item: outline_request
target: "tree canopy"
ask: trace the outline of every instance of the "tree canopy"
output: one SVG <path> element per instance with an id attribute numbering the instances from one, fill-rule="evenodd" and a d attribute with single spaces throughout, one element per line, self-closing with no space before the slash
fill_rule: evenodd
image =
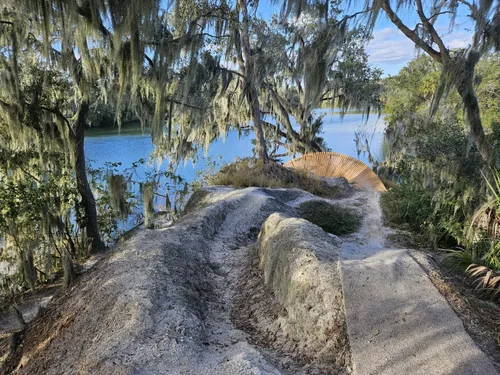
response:
<path id="1" fill-rule="evenodd" d="M 441 99 L 449 93 L 451 88 L 455 88 L 461 98 L 470 132 L 484 160 L 491 164 L 497 164 L 496 156 L 492 147 L 485 135 L 479 105 L 474 85 L 475 67 L 484 55 L 493 50 L 499 51 L 500 45 L 500 5 L 499 1 L 481 0 L 466 1 L 462 0 L 424 2 L 420 0 L 383 0 L 379 1 L 366 1 L 365 8 L 370 14 L 368 21 L 372 28 L 382 11 L 397 28 L 414 43 L 416 47 L 423 51 L 435 61 L 441 65 L 441 73 L 439 83 L 434 93 L 434 96 L 429 115 L 433 116 L 438 109 Z M 465 8 L 469 13 L 469 18 L 474 28 L 471 42 L 466 48 L 450 49 L 443 39 L 443 35 L 435 25 L 438 18 L 448 16 L 452 27 L 457 13 Z M 412 9 L 416 14 L 418 21 L 413 25 L 404 22 L 400 14 L 405 9 Z"/>
<path id="2" fill-rule="evenodd" d="M 337 5 L 309 7 L 296 14 L 290 10 L 265 21 L 257 16 L 257 3 L 240 0 L 234 3 L 181 0 L 172 2 L 131 0 L 53 0 L 19 1 L 7 0 L 0 11 L 0 80 L 4 89 L 0 94 L 0 139 L 2 143 L 2 167 L 0 178 L 6 182 L 2 195 L 13 198 L 4 201 L 7 210 L 2 217 L 2 235 L 16 240 L 20 257 L 28 263 L 22 269 L 34 276 L 33 266 L 42 259 L 52 260 L 55 255 L 71 281 L 71 259 L 104 249 L 115 219 L 127 212 L 126 201 L 119 196 L 125 192 L 126 180 L 109 172 L 104 175 L 89 169 L 84 150 L 84 132 L 89 123 L 96 123 L 92 112 L 103 107 L 119 128 L 125 116 L 134 116 L 150 129 L 156 155 L 173 163 L 196 157 L 200 149 L 207 149 L 216 138 L 224 136 L 231 128 L 240 132 L 253 131 L 256 137 L 256 154 L 263 160 L 277 156 L 278 148 L 285 153 L 316 151 L 326 148 L 320 136 L 321 120 L 314 111 L 323 105 L 338 106 L 344 111 L 352 107 L 362 108 L 367 115 L 380 109 L 380 71 L 369 67 L 364 49 L 365 31 L 354 26 L 355 15 L 346 14 Z M 29 196 L 36 197 L 17 221 L 9 207 L 17 207 L 15 201 Z M 32 245 L 36 239 L 59 254 L 49 251 L 44 259 Z M 153 190 L 149 185 L 141 189 L 150 215 Z M 51 190 L 64 184 L 67 188 L 56 194 Z M 44 209 L 35 202 L 47 201 Z M 105 182 L 95 178 L 98 173 Z M 38 224 L 30 226 L 30 219 Z"/>

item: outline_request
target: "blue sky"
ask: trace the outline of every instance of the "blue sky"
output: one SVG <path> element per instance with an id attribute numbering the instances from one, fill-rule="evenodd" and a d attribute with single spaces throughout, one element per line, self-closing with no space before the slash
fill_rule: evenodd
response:
<path id="1" fill-rule="evenodd" d="M 373 38 L 368 44 L 367 49 L 370 63 L 384 70 L 385 75 L 394 75 L 414 57 L 418 54 L 412 42 L 396 28 L 386 16 L 382 14 L 377 23 L 373 33 Z M 450 30 L 450 18 L 446 15 L 442 15 L 435 25 L 436 29 L 443 39 L 448 48 L 452 49 L 465 47 L 470 44 L 472 33 L 470 30 L 471 25 L 464 9 L 459 9 L 453 28 Z M 416 11 L 412 9 L 403 13 L 403 20 L 412 30 L 417 23 Z"/>
<path id="2" fill-rule="evenodd" d="M 412 42 L 398 30 L 384 14 L 381 14 L 374 29 L 373 38 L 367 45 L 367 52 L 369 55 L 369 62 L 373 65 L 382 69 L 385 76 L 390 75 L 396 75 L 399 71 L 404 66 L 418 54 Z M 444 35 L 443 39 L 449 48 L 458 48 L 466 46 L 470 43 L 472 33 L 469 29 L 471 28 L 465 9 L 459 9 L 453 29 L 450 30 L 450 20 L 448 15 L 443 15 L 438 20 L 435 26 L 440 35 Z M 271 1 L 261 0 L 259 4 L 258 14 L 264 18 L 268 18 L 274 13 L 279 12 L 281 5 L 271 5 Z M 413 30 L 417 22 L 417 17 L 415 9 L 406 9 L 398 13 L 404 22 Z"/>

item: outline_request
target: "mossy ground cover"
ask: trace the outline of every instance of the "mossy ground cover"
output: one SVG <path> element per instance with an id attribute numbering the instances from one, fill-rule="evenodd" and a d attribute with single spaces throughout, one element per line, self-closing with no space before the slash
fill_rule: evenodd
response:
<path id="1" fill-rule="evenodd" d="M 327 232 L 337 235 L 346 235 L 357 231 L 361 225 L 361 216 L 348 208 L 338 206 L 330 204 L 322 200 L 313 200 L 302 203 L 299 207 L 299 212 L 303 218 L 317 225 Z"/>

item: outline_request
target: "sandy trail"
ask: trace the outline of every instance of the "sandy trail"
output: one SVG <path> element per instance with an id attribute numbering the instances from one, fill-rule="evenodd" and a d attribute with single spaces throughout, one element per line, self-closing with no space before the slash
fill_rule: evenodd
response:
<path id="1" fill-rule="evenodd" d="M 462 322 L 455 314 L 445 299 L 432 284 L 425 272 L 414 260 L 405 249 L 394 249 L 385 241 L 386 231 L 382 225 L 382 218 L 377 192 L 363 192 L 355 198 L 363 202 L 366 214 L 360 232 L 344 241 L 341 252 L 341 266 L 349 337 L 351 346 L 354 374 L 360 375 L 371 374 L 377 375 L 394 374 L 451 374 L 456 375 L 489 374 L 498 374 L 488 358 L 474 343 L 465 331 Z"/>
<path id="2" fill-rule="evenodd" d="M 56 375 L 64 374 L 129 375 L 271 375 L 346 374 L 352 372 L 345 323 L 334 325 L 337 344 L 327 340 L 328 345 L 337 345 L 332 354 L 333 365 L 320 368 L 316 362 L 315 331 L 319 326 L 323 336 L 333 337 L 331 327 L 315 323 L 341 317 L 345 321 L 342 302 L 343 287 L 354 374 L 496 374 L 495 369 L 464 331 L 462 324 L 422 270 L 405 250 L 393 249 L 387 245 L 376 193 L 359 192 L 348 198 L 331 202 L 348 206 L 365 214 L 363 225 L 359 233 L 343 239 L 341 252 L 342 288 L 339 273 L 340 240 L 309 223 L 301 224 L 299 219 L 275 219 L 290 230 L 288 237 L 279 239 L 285 248 L 304 254 L 307 249 L 317 247 L 294 266 L 298 273 L 293 274 L 294 292 L 307 285 L 303 292 L 304 299 L 288 310 L 305 316 L 300 322 L 290 320 L 283 306 L 263 283 L 256 248 L 260 227 L 272 213 L 280 212 L 285 217 L 298 215 L 295 209 L 300 203 L 317 197 L 296 189 L 235 189 L 216 187 L 208 189 L 202 204 L 173 225 L 158 219 L 156 230 L 141 229 L 79 279 L 78 283 L 64 296 L 57 297 L 27 329 L 22 349 L 10 373 Z M 303 281 L 301 271 L 313 264 L 320 272 L 312 272 Z M 274 291 L 285 299 L 287 294 L 279 286 L 280 277 L 275 277 L 278 283 Z M 332 283 L 318 284 L 320 273 Z M 287 265 L 281 271 L 293 268 L 294 259 Z"/>
<path id="3" fill-rule="evenodd" d="M 14 374 L 105 374 L 144 375 L 172 374 L 243 375 L 314 374 L 310 367 L 304 368 L 290 356 L 254 344 L 247 333 L 238 328 L 231 316 L 234 311 L 234 299 L 248 259 L 254 255 L 252 246 L 265 219 L 274 212 L 295 215 L 294 208 L 286 203 L 308 193 L 297 190 L 284 190 L 266 191 L 256 188 L 237 190 L 219 187 L 211 189 L 204 205 L 184 217 L 172 227 L 158 219 L 159 228 L 152 230 L 141 229 L 129 239 L 125 241 L 108 257 L 83 276 L 67 295 L 59 297 L 27 330 L 23 350 Z"/>

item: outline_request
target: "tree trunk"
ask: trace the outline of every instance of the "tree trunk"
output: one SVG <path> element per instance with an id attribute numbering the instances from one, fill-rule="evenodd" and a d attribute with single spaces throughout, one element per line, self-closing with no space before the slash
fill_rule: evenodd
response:
<path id="1" fill-rule="evenodd" d="M 257 92 L 253 86 L 249 88 L 249 93 L 248 98 L 249 104 L 251 108 L 254 125 L 254 131 L 256 139 L 256 149 L 259 159 L 266 163 L 269 161 L 266 143 L 263 130 L 262 123 L 260 108 L 258 101 Z"/>
<path id="2" fill-rule="evenodd" d="M 494 166 L 496 162 L 495 153 L 491 145 L 485 135 L 480 114 L 480 110 L 478 100 L 474 88 L 473 83 L 475 63 L 470 57 L 464 60 L 461 75 L 457 80 L 456 84 L 457 90 L 462 99 L 467 120 L 471 133 L 474 138 L 476 146 L 482 157 L 485 162 L 492 166 Z"/>
<path id="3" fill-rule="evenodd" d="M 240 59 L 240 69 L 244 71 L 244 76 L 245 88 L 247 92 L 246 96 L 254 124 L 254 131 L 256 138 L 256 149 L 258 157 L 266 164 L 269 160 L 263 129 L 261 114 L 257 89 L 251 79 L 253 75 L 253 66 L 254 62 L 252 50 L 250 45 L 249 30 L 249 19 L 246 0 L 238 0 L 238 4 L 242 15 L 240 38 L 244 60 L 244 62 L 240 52 L 239 61 Z"/>
<path id="4" fill-rule="evenodd" d="M 100 238 L 97 217 L 96 203 L 88 181 L 86 167 L 84 147 L 84 130 L 89 110 L 89 96 L 84 94 L 80 102 L 80 106 L 78 112 L 76 122 L 73 131 L 71 142 L 75 166 L 77 186 L 78 191 L 81 197 L 85 216 L 84 221 L 86 230 L 88 251 L 95 253 L 104 250 L 104 244 Z"/>
<path id="5" fill-rule="evenodd" d="M 63 269 L 63 290 L 68 290 L 75 278 L 75 272 L 71 256 L 67 250 L 63 249 L 61 256 L 62 256 L 62 260 L 61 258 Z"/>
<path id="6" fill-rule="evenodd" d="M 31 291 L 34 292 L 36 288 L 37 274 L 36 270 L 34 265 L 33 250 L 29 248 L 29 249 L 25 251 L 21 254 L 22 258 L 22 270 L 24 274 L 24 279 L 28 285 Z"/>

